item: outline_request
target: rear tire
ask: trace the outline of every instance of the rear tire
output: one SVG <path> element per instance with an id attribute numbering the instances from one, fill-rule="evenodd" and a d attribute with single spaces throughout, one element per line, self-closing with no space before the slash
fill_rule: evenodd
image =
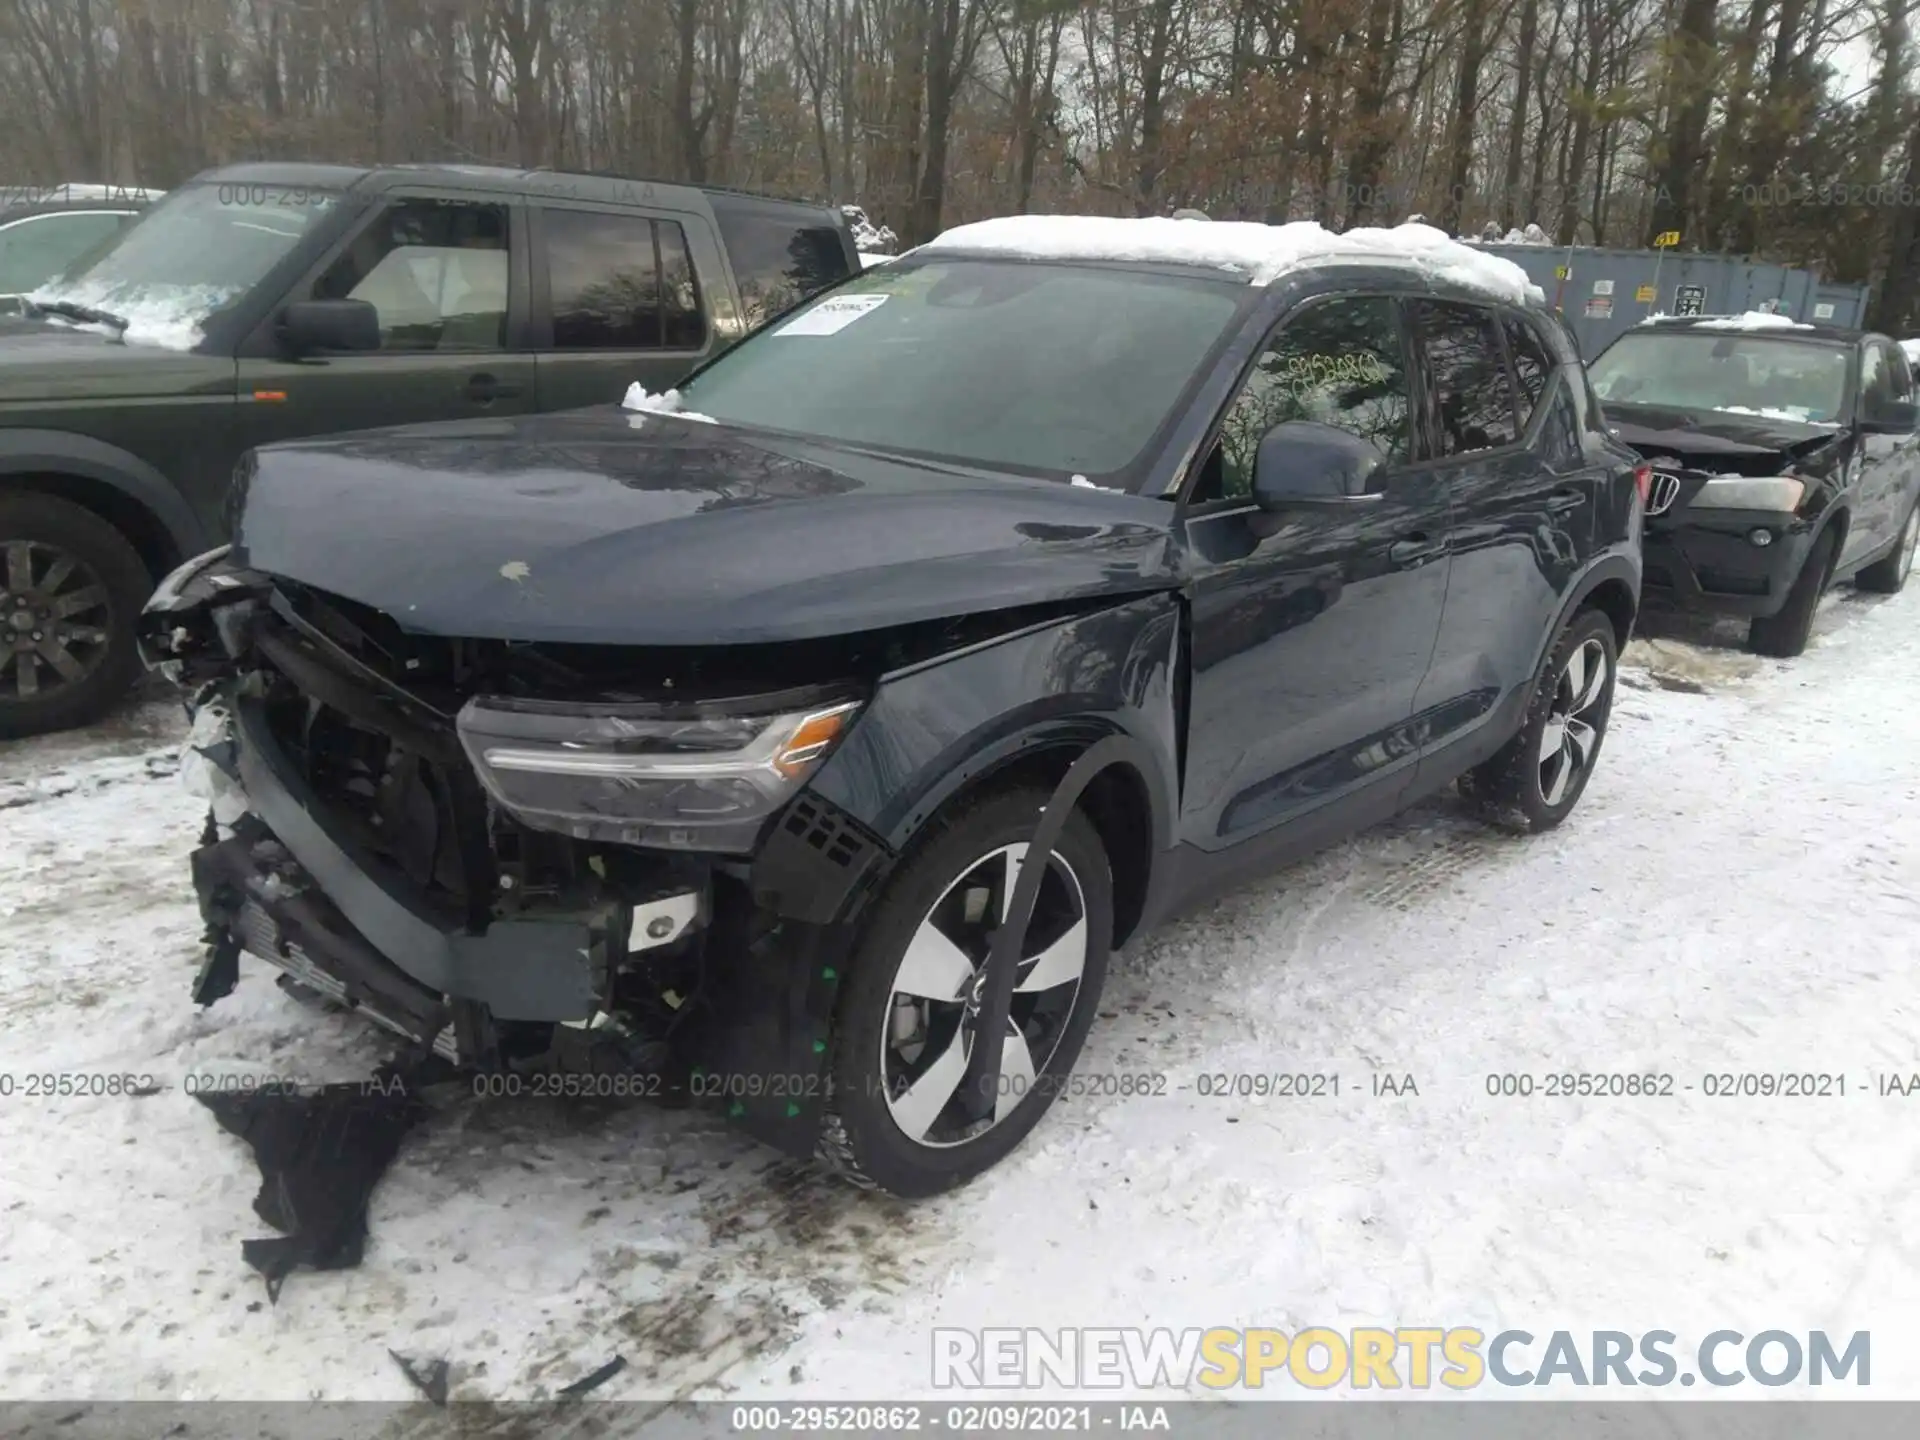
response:
<path id="1" fill-rule="evenodd" d="M 1755 617 L 1749 625 L 1748 648 L 1752 653 L 1777 658 L 1795 658 L 1807 648 L 1820 598 L 1826 589 L 1837 542 L 1837 531 L 1829 524 L 1809 551 L 1780 611 L 1773 616 Z"/>
<path id="2" fill-rule="evenodd" d="M 67 729 L 102 718 L 120 701 L 141 673 L 133 626 L 155 584 L 134 547 L 114 525 L 82 507 L 48 495 L 14 493 L 0 496 L 0 738 L 13 739 Z"/>
<path id="3" fill-rule="evenodd" d="M 1893 548 L 1879 560 L 1859 571 L 1855 577 L 1855 585 L 1860 589 L 1879 594 L 1897 594 L 1903 589 L 1911 572 L 1917 549 L 1920 549 L 1920 496 L 1909 508 Z"/>
<path id="4" fill-rule="evenodd" d="M 962 1126 L 938 1083 L 971 1053 L 967 998 L 1017 866 L 1001 858 L 1030 839 L 1048 795 L 1039 789 L 1023 788 L 988 795 L 935 823 L 887 885 L 855 951 L 835 1022 L 830 1059 L 831 1093 L 816 1155 L 850 1182 L 910 1199 L 929 1196 L 962 1184 L 1010 1153 L 1039 1122 L 1074 1065 L 1098 1005 L 1111 943 L 1112 889 L 1107 857 L 1095 828 L 1082 811 L 1068 817 L 1023 947 L 1022 987 L 1037 985 L 1044 962 L 1075 978 L 1016 992 L 1014 1018 L 1024 1073 L 1011 1035 L 1002 1067 L 1001 1108 L 983 1130 Z M 934 990 L 953 999 L 915 999 Z"/>
<path id="5" fill-rule="evenodd" d="M 1606 733 L 1617 668 L 1617 639 L 1611 619 L 1596 609 L 1582 609 L 1569 622 L 1551 648 L 1535 683 L 1525 720 L 1513 738 L 1489 760 L 1461 777 L 1458 788 L 1470 805 L 1490 822 L 1520 833 L 1540 833 L 1559 825 L 1576 805 L 1597 762 Z"/>

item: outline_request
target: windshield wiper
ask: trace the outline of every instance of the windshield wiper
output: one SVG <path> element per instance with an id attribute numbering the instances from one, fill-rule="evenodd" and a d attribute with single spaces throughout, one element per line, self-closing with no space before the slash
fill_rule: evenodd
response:
<path id="1" fill-rule="evenodd" d="M 131 321 L 114 313 L 69 301 L 41 301 L 28 298 L 24 300 L 32 316 L 52 315 L 85 323 L 103 324 L 122 332 L 130 327 Z"/>

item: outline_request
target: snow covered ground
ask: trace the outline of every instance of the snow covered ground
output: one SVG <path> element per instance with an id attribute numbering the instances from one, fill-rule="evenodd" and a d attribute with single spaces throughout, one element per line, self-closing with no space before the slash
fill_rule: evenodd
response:
<path id="1" fill-rule="evenodd" d="M 0 1072 L 147 1072 L 176 1087 L 141 1098 L 0 1099 L 0 1395 L 15 1397 L 411 1398 L 387 1350 L 451 1359 L 456 1397 L 537 1398 L 624 1354 L 605 1396 L 869 1397 L 929 1391 L 932 1326 L 1401 1326 L 1670 1329 L 1686 1347 L 1714 1329 L 1873 1332 L 1872 1395 L 1920 1398 L 1920 1099 L 1872 1094 L 1873 1076 L 1920 1072 L 1920 589 L 1884 603 L 1844 591 L 1824 608 L 1814 649 L 1795 663 L 1763 661 L 1683 635 L 1636 644 L 1598 776 L 1567 827 L 1523 842 L 1488 832 L 1444 799 L 1218 904 L 1120 957 L 1081 1070 L 1166 1075 L 1164 1095 L 1064 1099 L 1012 1160 L 964 1192 L 915 1208 L 843 1189 L 691 1112 L 460 1100 L 412 1135 L 373 1199 L 371 1249 L 357 1271 L 294 1275 L 273 1307 L 239 1256 L 258 1176 L 248 1152 L 177 1088 L 189 1072 L 238 1071 L 318 1081 L 361 1077 L 383 1052 L 377 1034 L 288 999 L 255 967 L 230 999 L 197 1013 L 185 992 L 201 954 L 184 864 L 200 815 L 171 772 L 178 725 L 160 703 L 90 733 L 0 748 Z M 1488 1074 L 1571 1070 L 1673 1073 L 1671 1098 L 1494 1099 Z M 1708 1072 L 1844 1072 L 1845 1099 L 1706 1098 Z M 1337 1099 L 1219 1099 L 1198 1093 L 1202 1073 L 1337 1072 Z M 1375 1097 L 1373 1074 L 1412 1075 L 1418 1094 Z"/>

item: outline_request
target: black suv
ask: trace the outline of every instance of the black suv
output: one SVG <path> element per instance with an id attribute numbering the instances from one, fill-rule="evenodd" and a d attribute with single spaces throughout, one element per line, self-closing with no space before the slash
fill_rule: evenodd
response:
<path id="1" fill-rule="evenodd" d="M 1561 822 L 1591 777 L 1639 594 L 1643 470 L 1603 432 L 1569 346 L 1517 269 L 1446 242 L 1437 264 L 1386 249 L 1294 253 L 1267 226 L 1029 220 L 971 226 L 834 288 L 700 370 L 670 398 L 558 416 L 444 425 L 269 447 L 249 464 L 235 544 L 169 576 L 148 614 L 149 655 L 190 691 L 215 821 L 192 869 L 214 942 L 196 992 L 204 1004 L 232 987 L 243 948 L 418 1042 L 475 1067 L 564 1066 L 719 1098 L 760 1136 L 904 1195 L 951 1186 L 1012 1149 L 1066 1078 L 1094 1015 L 1110 951 L 1204 894 L 1379 819 L 1455 781 L 1486 814 L 1525 831 Z"/>
<path id="2" fill-rule="evenodd" d="M 241 454 L 266 441 L 433 419 L 488 420 L 617 400 L 631 381 L 662 389 L 768 316 L 859 268 L 848 220 L 835 209 L 644 181 L 472 167 L 249 165 L 211 171 L 167 196 L 88 263 L 37 294 L 27 317 L 0 322 L 0 738 L 65 727 L 102 714 L 140 671 L 131 626 L 158 576 L 224 537 L 226 487 Z M 382 498 L 354 521 L 377 526 Z"/>
<path id="3" fill-rule="evenodd" d="M 1860 588 L 1894 594 L 1910 574 L 1920 530 L 1920 442 L 1913 377 L 1901 348 L 1882 335 L 1757 315 L 1656 320 L 1619 336 L 1592 364 L 1589 375 L 1616 433 L 1647 459 L 1653 470 L 1646 536 L 1646 582 L 1651 603 L 1750 618 L 1748 647 L 1766 656 L 1795 657 L 1807 646 L 1819 598 L 1829 585 L 1851 577 Z"/>

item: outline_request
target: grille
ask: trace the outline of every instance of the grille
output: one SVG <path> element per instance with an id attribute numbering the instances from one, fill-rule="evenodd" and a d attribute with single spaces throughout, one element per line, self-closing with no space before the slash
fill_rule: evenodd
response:
<path id="1" fill-rule="evenodd" d="M 267 727 L 325 811 L 320 817 L 329 830 L 375 856 L 414 885 L 429 907 L 444 917 L 471 926 L 483 924 L 495 878 L 486 832 L 486 809 L 478 783 L 461 758 L 452 725 L 419 708 L 406 712 L 318 645 L 306 642 L 292 626 L 268 621 L 263 659 L 280 680 L 266 700 Z"/>

